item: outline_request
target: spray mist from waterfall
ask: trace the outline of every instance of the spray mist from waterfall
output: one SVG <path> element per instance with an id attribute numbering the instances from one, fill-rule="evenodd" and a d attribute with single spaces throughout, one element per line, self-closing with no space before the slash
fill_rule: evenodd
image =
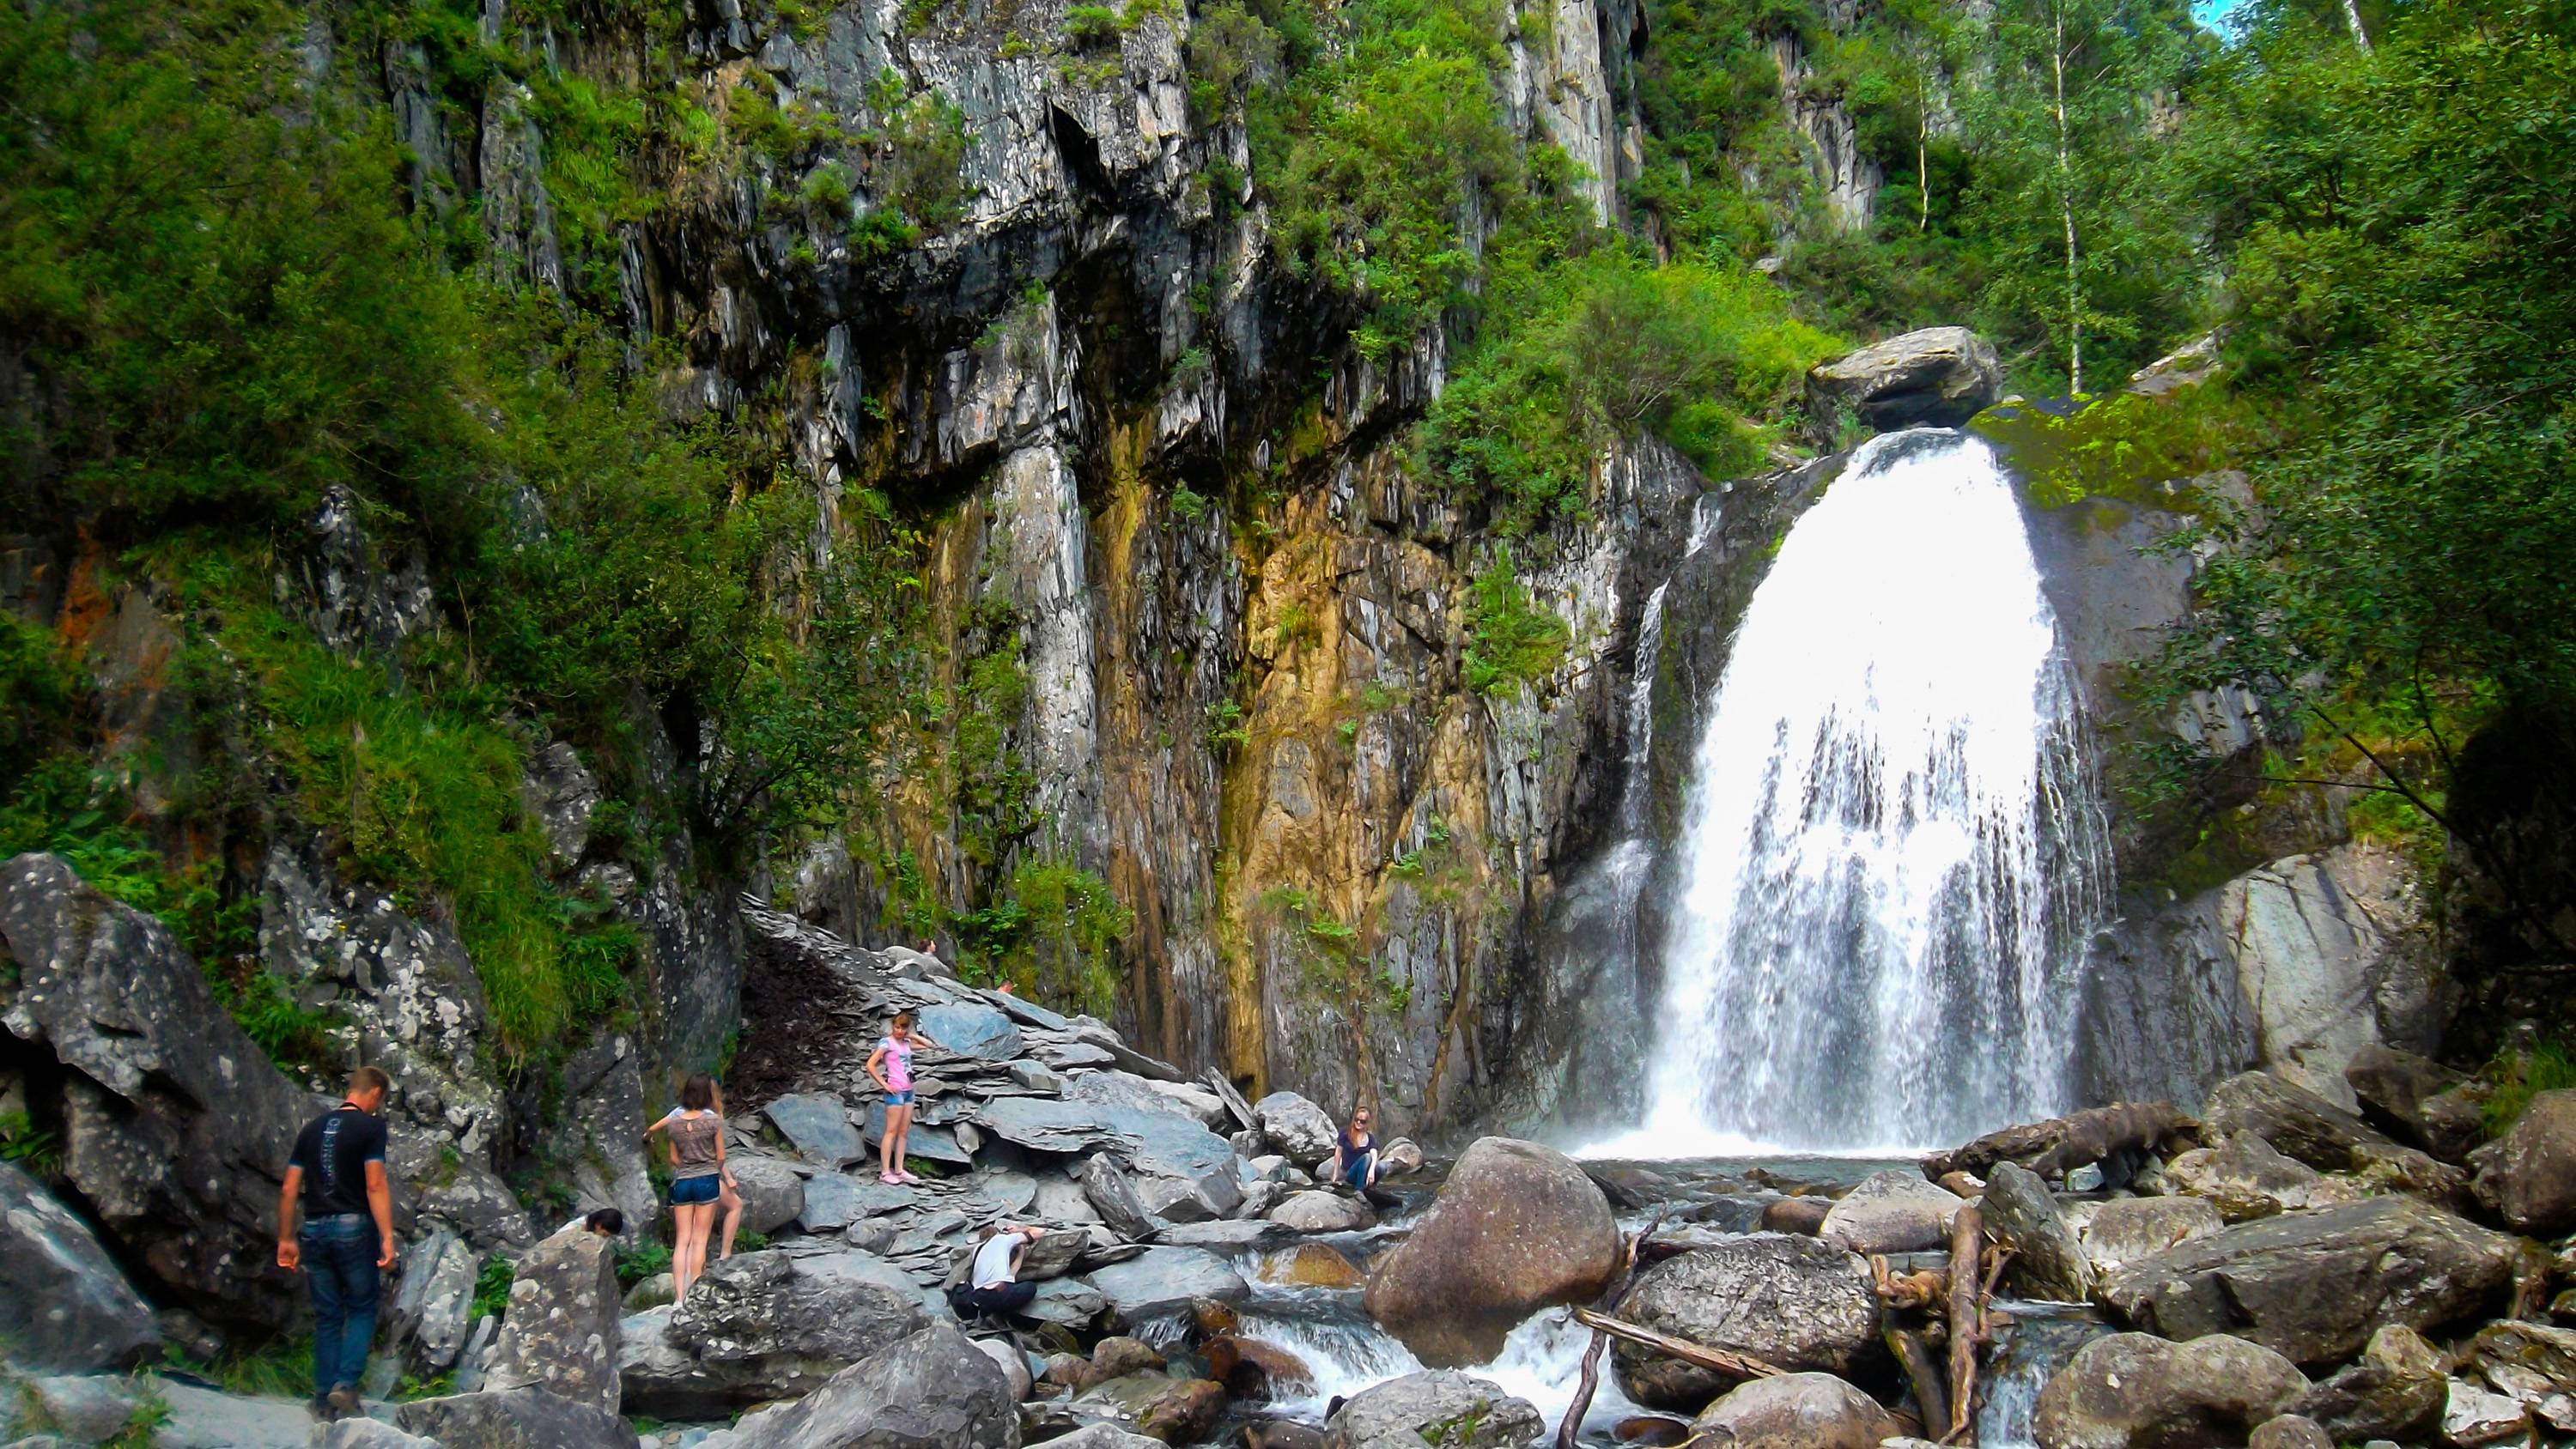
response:
<path id="1" fill-rule="evenodd" d="M 1920 429 L 1873 439 L 1788 535 L 1742 621 L 1697 749 L 1661 963 L 1663 998 L 1649 1051 L 1646 1117 L 1634 1138 L 1596 1150 L 1668 1157 L 1776 1149 L 1849 1152 L 1950 1142 L 2064 1107 L 2085 939 L 2108 885 L 2104 831 L 2077 735 L 2077 698 L 2009 480 L 1981 439 Z"/>

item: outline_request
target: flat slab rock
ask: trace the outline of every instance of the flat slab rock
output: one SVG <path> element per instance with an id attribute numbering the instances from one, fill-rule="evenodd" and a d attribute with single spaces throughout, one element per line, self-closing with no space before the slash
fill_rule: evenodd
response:
<path id="1" fill-rule="evenodd" d="M 1205 1250 L 1179 1247 L 1151 1247 L 1132 1260 L 1100 1267 L 1089 1272 L 1090 1284 L 1130 1321 L 1185 1309 L 1199 1298 L 1231 1303 L 1249 1296 L 1249 1284 L 1224 1260 Z"/>

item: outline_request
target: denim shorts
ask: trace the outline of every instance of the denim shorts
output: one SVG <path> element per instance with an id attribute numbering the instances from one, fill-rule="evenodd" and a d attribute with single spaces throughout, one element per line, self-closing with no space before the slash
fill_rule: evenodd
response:
<path id="1" fill-rule="evenodd" d="M 675 1180 L 670 1189 L 669 1201 L 674 1206 L 710 1204 L 719 1200 L 721 1188 L 721 1175 L 711 1174 Z"/>
<path id="2" fill-rule="evenodd" d="M 914 1091 L 909 1089 L 898 1091 L 889 1091 L 886 1100 L 888 1106 L 900 1106 L 911 1105 L 914 1101 Z"/>

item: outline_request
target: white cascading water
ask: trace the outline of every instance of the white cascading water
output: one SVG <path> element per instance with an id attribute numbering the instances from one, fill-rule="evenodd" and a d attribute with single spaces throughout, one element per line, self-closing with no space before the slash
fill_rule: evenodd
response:
<path id="1" fill-rule="evenodd" d="M 1654 1032 L 1643 1127 L 1627 1145 L 1661 1158 L 1778 1150 L 1854 1153 L 1945 1144 L 2063 1107 L 2085 939 L 2108 882 L 2104 832 L 2078 737 L 2077 698 L 2010 481 L 1983 440 L 1947 430 L 1917 430 L 1873 438 L 1789 534 L 1742 620 L 1696 755 L 1675 877 L 1681 889 L 1662 954 L 1663 1006 Z"/>

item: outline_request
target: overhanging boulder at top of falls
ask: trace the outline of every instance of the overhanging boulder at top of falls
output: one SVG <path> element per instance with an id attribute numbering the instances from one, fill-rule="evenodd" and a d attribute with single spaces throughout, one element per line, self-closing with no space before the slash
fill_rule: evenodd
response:
<path id="1" fill-rule="evenodd" d="M 1956 426 L 1999 399 L 2003 376 L 1993 347 L 1966 327 L 1946 326 L 1919 330 L 1881 341 L 1810 370 L 1806 378 L 1808 432 L 1820 446 L 1832 447 L 1840 417 L 1848 410 L 1874 431 L 1889 431 L 1916 426 Z"/>

